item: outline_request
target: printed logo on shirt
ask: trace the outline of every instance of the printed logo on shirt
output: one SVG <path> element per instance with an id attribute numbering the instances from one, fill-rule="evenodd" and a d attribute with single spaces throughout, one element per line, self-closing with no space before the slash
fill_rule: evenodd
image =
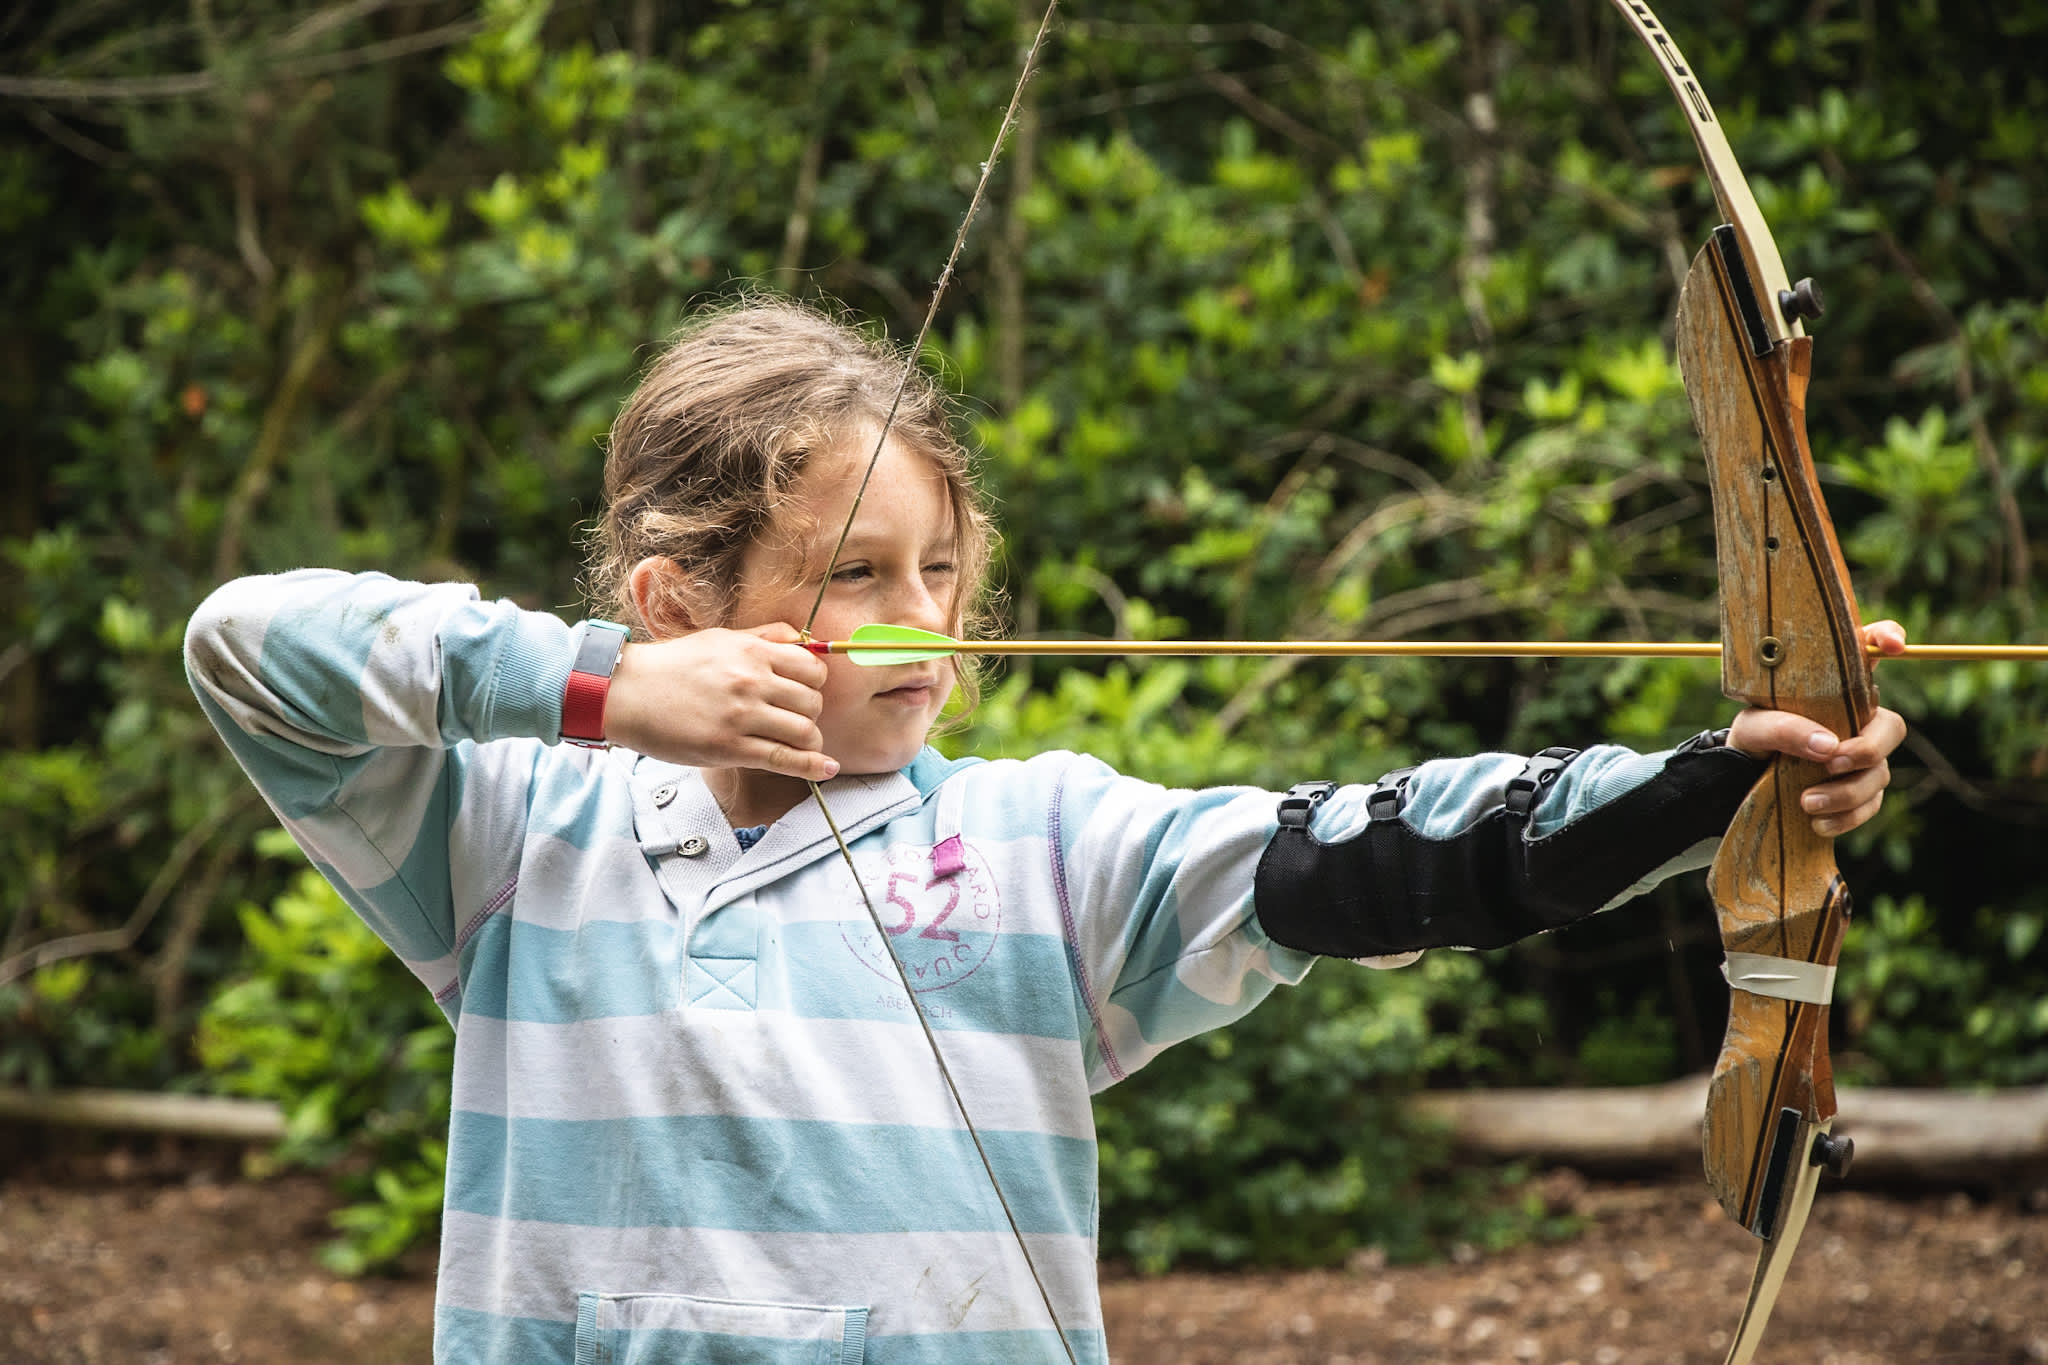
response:
<path id="1" fill-rule="evenodd" d="M 978 852 L 955 838 L 935 848 L 894 845 L 882 856 L 857 857 L 861 878 L 890 942 L 885 949 L 842 863 L 839 874 L 851 911 L 840 923 L 845 944 L 861 962 L 894 987 L 899 979 L 886 954 L 892 948 L 916 992 L 922 993 L 954 985 L 973 973 L 992 953 L 1001 927 L 1000 900 L 990 868 Z"/>

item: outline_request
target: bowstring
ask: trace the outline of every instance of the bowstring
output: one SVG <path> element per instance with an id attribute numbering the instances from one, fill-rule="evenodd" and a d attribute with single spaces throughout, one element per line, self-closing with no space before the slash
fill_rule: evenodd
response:
<path id="1" fill-rule="evenodd" d="M 961 220 L 944 267 L 937 278 L 929 304 L 912 345 L 847 516 L 836 541 L 805 622 L 804 633 L 808 638 L 831 579 L 831 571 L 847 540 L 907 388 L 967 240 L 972 223 L 977 216 L 1002 148 L 1011 130 L 1059 1 L 1050 0 L 1026 55 L 989 153 L 981 165 L 980 177 Z"/>
<path id="2" fill-rule="evenodd" d="M 1012 129 L 1059 2 L 1050 0 L 1026 54 L 1002 119 L 935 286 L 843 524 L 826 565 L 801 633 L 808 642 L 838 559 L 846 543 L 935 319 L 987 190 L 999 155 Z M 913 1011 L 941 1077 L 958 1112 L 1069 1364 L 1078 1365 L 1077 1357 L 982 1140 L 903 963 L 897 955 L 843 835 L 816 780 L 806 780 L 812 799 L 825 821 Z"/>

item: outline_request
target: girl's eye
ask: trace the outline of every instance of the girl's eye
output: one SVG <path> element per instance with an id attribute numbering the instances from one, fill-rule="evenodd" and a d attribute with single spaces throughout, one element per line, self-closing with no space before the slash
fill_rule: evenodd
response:
<path id="1" fill-rule="evenodd" d="M 861 564 L 838 569 L 832 576 L 833 581 L 854 582 L 872 577 L 872 570 L 869 565 Z"/>
<path id="2" fill-rule="evenodd" d="M 956 570 L 956 565 L 948 560 L 925 565 L 925 573 L 937 575 L 952 575 Z"/>

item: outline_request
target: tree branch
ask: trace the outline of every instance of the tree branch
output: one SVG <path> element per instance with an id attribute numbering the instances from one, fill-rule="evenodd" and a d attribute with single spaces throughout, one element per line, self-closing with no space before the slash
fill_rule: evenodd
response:
<path id="1" fill-rule="evenodd" d="M 0 962 L 0 987 L 61 960 L 106 952 L 122 951 L 134 945 L 149 925 L 194 858 L 219 829 L 256 803 L 254 788 L 248 788 L 235 799 L 220 804 L 178 839 L 126 922 L 120 929 L 84 933 L 44 942 Z"/>
<path id="2" fill-rule="evenodd" d="M 0 76 L 0 97 L 50 101 L 117 102 L 173 99 L 211 92 L 222 83 L 215 72 L 203 71 L 152 76 L 87 79 L 64 77 Z M 251 65 L 259 84 L 273 84 L 391 61 L 461 42 L 483 30 L 482 20 L 462 20 L 420 33 L 319 56 L 288 60 L 276 59 L 286 45 L 255 56 Z"/>
<path id="3" fill-rule="evenodd" d="M 304 389 L 327 351 L 333 328 L 331 317 L 318 317 L 295 350 L 262 421 L 254 447 L 224 511 L 214 566 L 215 581 L 224 581 L 235 576 L 239 564 L 245 523 L 268 489 L 273 468 L 282 455 Z"/>
<path id="4" fill-rule="evenodd" d="M 830 54 L 828 21 L 820 20 L 814 29 L 810 51 L 807 82 L 814 99 L 812 130 L 802 149 L 789 213 L 786 219 L 784 238 L 774 273 L 779 288 L 794 294 L 796 278 L 807 243 L 820 184 L 825 139 L 834 122 L 832 106 L 826 90 Z"/>

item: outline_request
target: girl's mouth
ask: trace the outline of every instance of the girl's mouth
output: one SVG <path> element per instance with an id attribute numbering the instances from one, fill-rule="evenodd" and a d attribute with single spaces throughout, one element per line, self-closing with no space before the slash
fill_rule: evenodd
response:
<path id="1" fill-rule="evenodd" d="M 877 699 L 907 704 L 922 705 L 930 700 L 936 689 L 936 680 L 921 678 L 875 694 Z"/>

